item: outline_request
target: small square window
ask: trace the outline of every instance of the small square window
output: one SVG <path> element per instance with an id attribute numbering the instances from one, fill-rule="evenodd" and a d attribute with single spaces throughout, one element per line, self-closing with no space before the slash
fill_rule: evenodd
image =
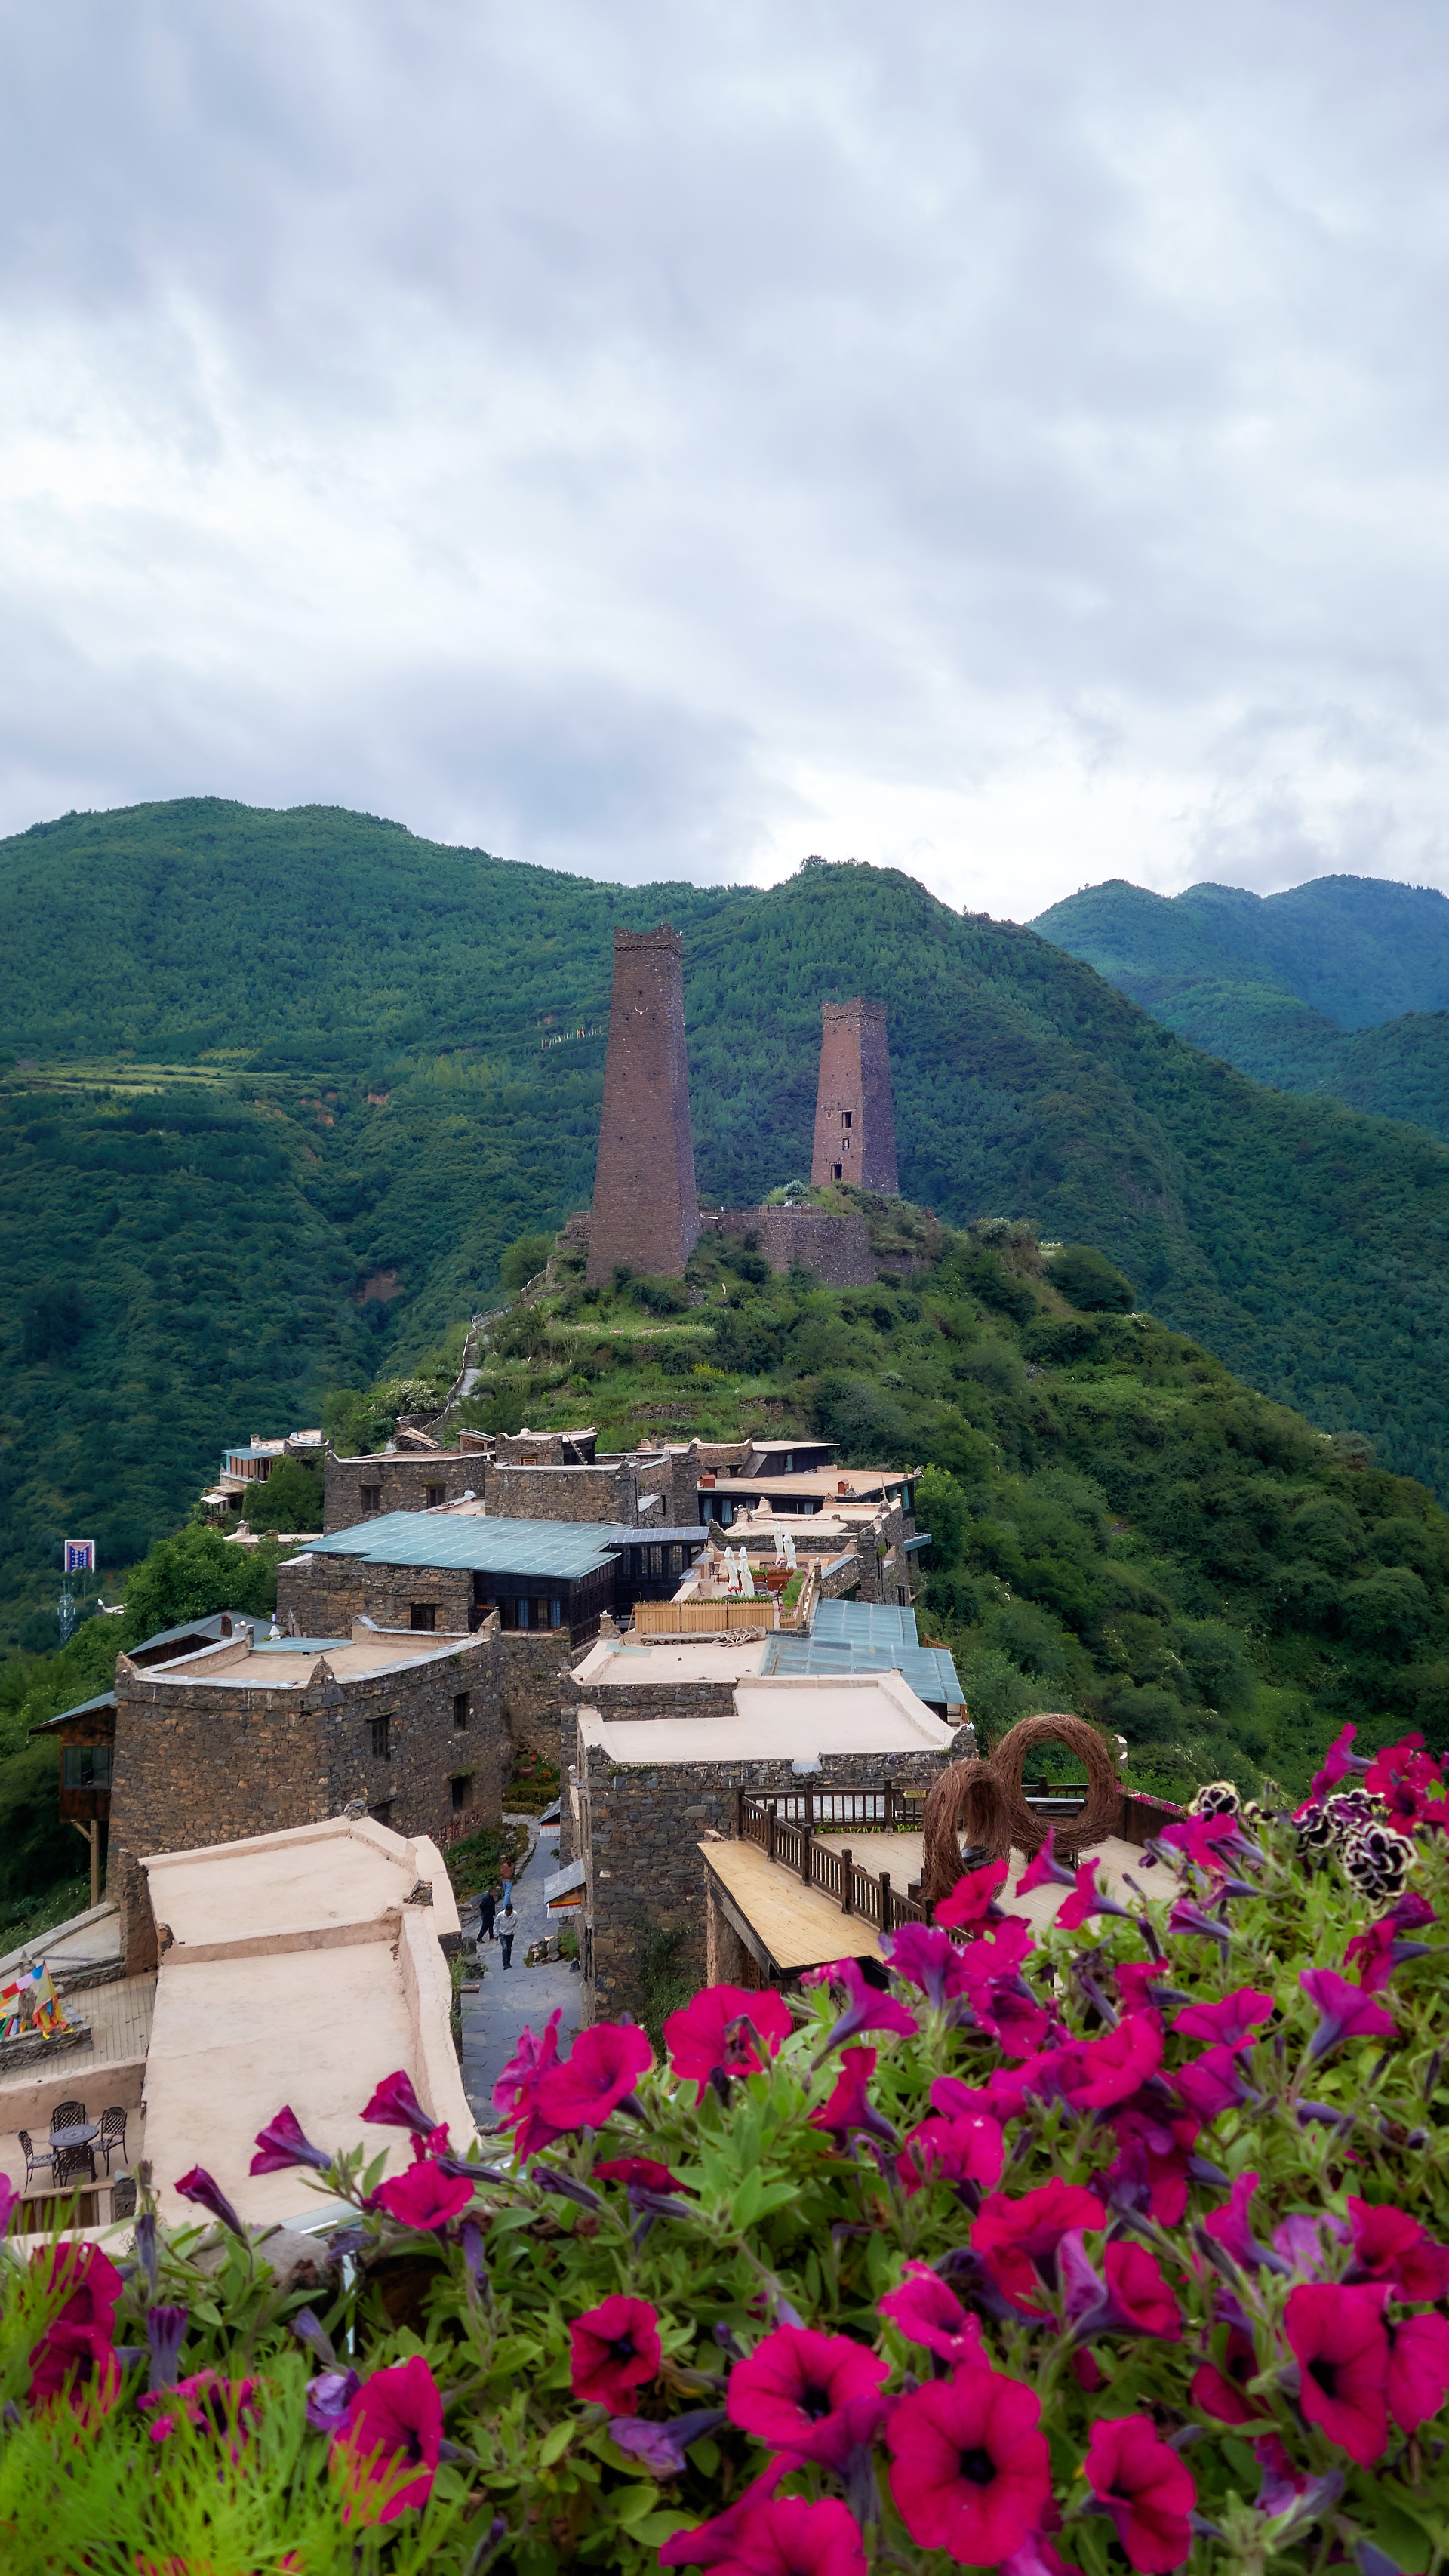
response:
<path id="1" fill-rule="evenodd" d="M 471 1785 L 471 1775 L 453 1776 L 450 1782 L 452 1812 L 456 1814 L 463 1812 L 467 1804 Z"/>
<path id="2" fill-rule="evenodd" d="M 466 1692 L 453 1696 L 453 1714 L 455 1729 L 462 1730 L 468 1726 L 470 1711 L 470 1694 Z"/>
<path id="3" fill-rule="evenodd" d="M 360 1488 L 360 1506 L 364 1513 L 380 1513 L 382 1496 L 380 1484 L 363 1484 Z"/>
<path id="4" fill-rule="evenodd" d="M 371 1754 L 378 1759 L 391 1759 L 391 1715 L 383 1715 L 368 1720 Z"/>
<path id="5" fill-rule="evenodd" d="M 415 1603 L 411 1605 L 410 1622 L 411 1629 L 416 1632 L 431 1632 L 435 1631 L 436 1612 L 435 1605 L 431 1603 Z"/>
<path id="6" fill-rule="evenodd" d="M 391 1827 L 393 1802 L 390 1798 L 371 1806 L 368 1811 L 370 1817 L 386 1826 Z"/>
<path id="7" fill-rule="evenodd" d="M 432 1509 L 442 1506 L 446 1499 L 446 1488 L 440 1484 L 429 1484 L 426 1488 L 426 1507 Z"/>
<path id="8" fill-rule="evenodd" d="M 846 1110 L 843 1114 L 843 1121 L 845 1129 L 848 1130 L 853 1126 L 853 1113 Z"/>
<path id="9" fill-rule="evenodd" d="M 840 1162 L 832 1165 L 832 1174 L 834 1179 L 839 1180 L 843 1178 L 843 1166 Z"/>

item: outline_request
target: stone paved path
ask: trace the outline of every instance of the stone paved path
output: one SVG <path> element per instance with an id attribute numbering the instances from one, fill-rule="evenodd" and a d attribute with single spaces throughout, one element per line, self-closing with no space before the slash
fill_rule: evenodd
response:
<path id="1" fill-rule="evenodd" d="M 493 2127 L 498 2117 L 492 2102 L 492 2087 L 505 2063 L 514 2055 L 521 2032 L 526 2025 L 541 2033 L 550 2013 L 561 2005 L 560 2049 L 566 2051 L 580 2021 L 581 1979 L 566 1962 L 531 1968 L 523 1966 L 525 1951 L 550 1928 L 544 1905 L 544 1879 L 557 1869 L 558 1826 L 538 1830 L 533 1819 L 516 1818 L 530 1826 L 530 1852 L 515 1883 L 514 1904 L 520 1919 L 511 1968 L 505 1973 L 496 1941 L 480 1944 L 480 1992 L 462 1997 L 462 2076 L 465 2093 L 481 2130 Z M 472 1908 L 463 1909 L 464 1933 L 477 1918 Z"/>

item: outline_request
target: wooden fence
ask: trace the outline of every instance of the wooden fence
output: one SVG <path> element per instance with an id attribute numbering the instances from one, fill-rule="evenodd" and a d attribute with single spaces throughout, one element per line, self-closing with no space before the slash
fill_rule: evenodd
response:
<path id="1" fill-rule="evenodd" d="M 739 1630 L 773 1630 L 777 1624 L 776 1605 L 772 1599 L 759 1594 L 753 1599 L 735 1596 L 683 1601 L 637 1601 L 632 1615 L 635 1635 L 721 1635 Z"/>
<path id="2" fill-rule="evenodd" d="M 871 1872 L 855 1864 L 850 1846 L 817 1840 L 816 1824 L 848 1820 L 879 1828 L 892 1798 L 901 1812 L 923 1805 L 923 1798 L 910 1799 L 887 1783 L 882 1791 L 806 1792 L 797 1797 L 759 1798 L 737 1792 L 737 1834 L 757 1845 L 770 1858 L 837 1903 L 843 1915 L 855 1916 L 885 1934 L 906 1922 L 930 1922 L 930 1908 L 893 1888 L 889 1871 Z M 853 1805 L 857 1812 L 849 1818 L 837 1818 L 828 1811 Z"/>

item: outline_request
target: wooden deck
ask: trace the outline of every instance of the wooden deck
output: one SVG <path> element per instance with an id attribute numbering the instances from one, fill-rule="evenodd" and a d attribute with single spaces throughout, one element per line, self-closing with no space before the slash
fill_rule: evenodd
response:
<path id="1" fill-rule="evenodd" d="M 817 1888 L 809 1888 L 750 1842 L 737 1840 L 700 1844 L 703 1863 L 783 1975 L 846 1957 L 881 1959 L 880 1941 L 873 1927 L 855 1915 L 847 1916 Z"/>

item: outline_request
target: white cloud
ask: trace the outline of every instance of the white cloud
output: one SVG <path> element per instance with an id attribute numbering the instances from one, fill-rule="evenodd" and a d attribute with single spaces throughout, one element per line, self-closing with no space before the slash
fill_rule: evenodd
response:
<path id="1" fill-rule="evenodd" d="M 34 12 L 0 0 L 0 830 L 57 810 L 209 790 L 266 804 L 347 802 L 516 857 L 608 875 L 777 876 L 810 849 L 905 866 L 950 900 L 1019 917 L 1107 873 L 1171 889 L 1207 875 L 1265 890 L 1332 867 L 1448 884 L 1449 524 L 1442 461 L 1449 36 L 1429 6 L 1223 6 L 1206 19 L 1132 0 L 917 6 L 558 0 L 519 13 L 484 0 L 149 1 Z"/>

